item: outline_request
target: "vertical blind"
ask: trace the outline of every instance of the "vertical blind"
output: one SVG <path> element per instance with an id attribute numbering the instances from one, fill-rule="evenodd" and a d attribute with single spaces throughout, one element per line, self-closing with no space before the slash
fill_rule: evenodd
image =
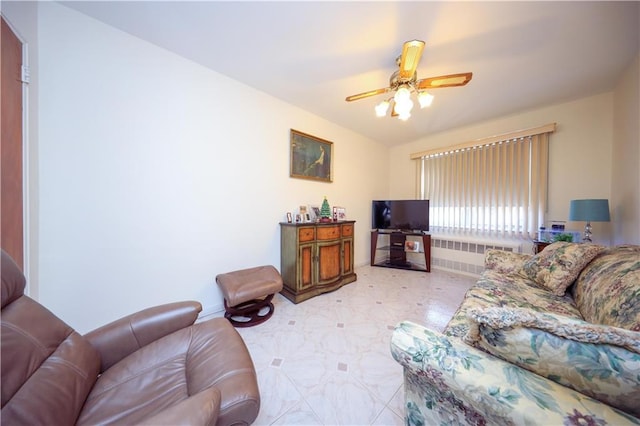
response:
<path id="1" fill-rule="evenodd" d="M 418 160 L 417 179 L 419 198 L 430 200 L 430 228 L 435 232 L 442 231 L 506 237 L 534 237 L 540 225 L 544 224 L 544 216 L 547 209 L 548 173 L 548 154 L 549 134 L 556 128 L 555 124 L 488 139 L 470 144 L 465 144 L 442 151 L 413 154 L 412 158 Z"/>

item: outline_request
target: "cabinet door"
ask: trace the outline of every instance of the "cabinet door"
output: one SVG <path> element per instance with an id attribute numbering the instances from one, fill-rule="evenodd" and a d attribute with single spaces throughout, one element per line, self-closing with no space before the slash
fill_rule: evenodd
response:
<path id="1" fill-rule="evenodd" d="M 298 269 L 297 274 L 298 281 L 296 290 L 299 291 L 313 286 L 314 266 L 314 260 L 315 254 L 314 252 L 315 244 L 300 244 L 298 248 L 299 252 L 297 265 Z"/>
<path id="2" fill-rule="evenodd" d="M 345 238 L 342 242 L 342 274 L 344 275 L 349 274 L 353 272 L 353 239 L 351 238 Z"/>
<path id="3" fill-rule="evenodd" d="M 341 274 L 341 251 L 342 247 L 341 240 L 337 240 L 329 242 L 317 242 L 317 249 L 318 253 L 317 255 L 318 269 L 317 284 L 321 285 L 333 282 L 340 278 Z"/>

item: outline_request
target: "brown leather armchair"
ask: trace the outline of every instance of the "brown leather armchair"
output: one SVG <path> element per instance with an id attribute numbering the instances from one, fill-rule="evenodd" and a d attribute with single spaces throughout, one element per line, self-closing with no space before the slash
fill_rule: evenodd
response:
<path id="1" fill-rule="evenodd" d="M 242 338 L 226 319 L 218 318 L 194 324 L 202 306 L 197 302 L 182 302 L 154 307 L 126 317 L 81 336 L 40 304 L 23 294 L 26 282 L 22 273 L 10 257 L 2 250 L 1 269 L 2 280 L 1 295 L 1 419 L 3 425 L 141 424 L 154 425 L 163 424 L 250 425 L 258 415 L 260 399 L 254 366 Z"/>

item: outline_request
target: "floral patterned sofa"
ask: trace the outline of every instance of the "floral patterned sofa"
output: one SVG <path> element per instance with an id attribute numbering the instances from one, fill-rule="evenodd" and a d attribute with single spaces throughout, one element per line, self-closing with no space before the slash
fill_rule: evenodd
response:
<path id="1" fill-rule="evenodd" d="M 556 242 L 535 256 L 490 250 L 485 253 L 485 271 L 468 293 L 442 334 L 410 322 L 402 322 L 394 330 L 391 342 L 392 356 L 404 367 L 405 395 L 405 421 L 407 425 L 483 424 L 498 425 L 532 424 L 551 425 L 613 425 L 640 424 L 640 246 L 621 246 L 606 248 L 598 245 Z"/>

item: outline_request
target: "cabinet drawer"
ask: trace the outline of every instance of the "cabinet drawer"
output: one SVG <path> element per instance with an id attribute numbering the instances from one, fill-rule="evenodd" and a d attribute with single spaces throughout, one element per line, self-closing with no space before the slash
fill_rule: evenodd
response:
<path id="1" fill-rule="evenodd" d="M 318 240 L 328 240 L 335 239 L 340 237 L 340 226 L 336 225 L 337 226 L 328 226 L 318 227 L 317 231 L 318 235 Z"/>
<path id="2" fill-rule="evenodd" d="M 344 237 L 353 236 L 353 224 L 344 224 L 346 225 L 342 225 L 342 236 Z"/>
<path id="3" fill-rule="evenodd" d="M 308 227 L 304 227 L 306 228 L 301 228 L 297 231 L 299 232 L 298 237 L 299 242 L 303 242 L 312 241 L 315 239 L 314 228 Z"/>

